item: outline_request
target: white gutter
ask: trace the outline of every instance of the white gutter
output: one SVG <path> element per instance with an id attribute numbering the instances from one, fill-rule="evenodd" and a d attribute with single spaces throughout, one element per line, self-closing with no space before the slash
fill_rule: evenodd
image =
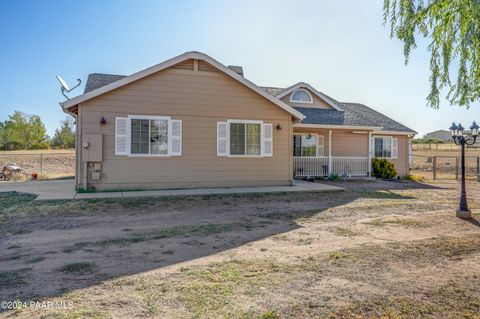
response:
<path id="1" fill-rule="evenodd" d="M 360 126 L 340 125 L 333 125 L 313 124 L 305 124 L 299 123 L 301 124 L 294 124 L 294 128 L 315 128 L 336 129 L 346 129 L 361 130 L 365 130 L 378 131 L 385 132 L 380 130 L 384 127 L 380 126 Z"/>
<path id="2" fill-rule="evenodd" d="M 413 137 L 414 136 L 418 133 L 416 132 L 407 132 L 403 131 L 381 130 L 376 130 L 371 133 L 376 134 L 380 134 L 401 135 L 405 135 Z"/>

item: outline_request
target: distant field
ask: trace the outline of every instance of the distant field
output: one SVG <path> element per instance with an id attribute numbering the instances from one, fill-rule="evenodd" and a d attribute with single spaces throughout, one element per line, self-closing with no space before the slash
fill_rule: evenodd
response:
<path id="1" fill-rule="evenodd" d="M 453 144 L 413 144 L 412 147 L 415 155 L 434 156 L 460 156 L 460 152 L 461 150 L 460 146 Z M 480 156 L 480 144 L 473 146 L 467 146 L 466 151 L 467 156 Z"/>
<path id="2" fill-rule="evenodd" d="M 6 151 L 1 151 L 0 149 L 0 155 L 4 155 L 21 154 L 50 154 L 67 153 L 74 154 L 75 150 L 73 149 L 51 149 L 49 150 L 26 150 Z"/>
<path id="3" fill-rule="evenodd" d="M 74 149 L 69 149 L 65 150 L 34 150 L 4 151 L 0 151 L 0 168 L 7 164 L 14 163 L 21 167 L 25 170 L 26 175 L 19 175 L 13 176 L 13 180 L 22 180 L 30 177 L 32 173 L 37 173 L 40 179 L 50 179 L 74 176 L 75 158 Z"/>

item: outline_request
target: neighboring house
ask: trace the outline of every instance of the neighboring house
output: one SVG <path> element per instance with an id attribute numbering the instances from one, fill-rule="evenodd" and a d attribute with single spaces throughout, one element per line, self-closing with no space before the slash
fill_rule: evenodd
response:
<path id="1" fill-rule="evenodd" d="M 445 142 L 452 142 L 452 137 L 450 131 L 446 130 L 439 130 L 432 132 L 428 133 L 425 135 L 425 139 L 437 139 L 441 140 Z"/>
<path id="2" fill-rule="evenodd" d="M 198 52 L 188 52 L 174 58 L 129 76 L 90 74 L 83 94 L 62 103 L 63 110 L 77 118 L 76 171 L 76 186 L 80 188 L 112 189 L 222 187 L 275 185 L 290 185 L 294 177 L 311 176 L 327 176 L 334 173 L 343 176 L 369 176 L 372 156 L 387 158 L 394 163 L 400 176 L 408 174 L 408 141 L 416 132 L 361 104 L 339 102 L 303 82 L 286 88 L 259 87 L 244 78 L 242 67 L 225 66 L 208 56 Z"/>

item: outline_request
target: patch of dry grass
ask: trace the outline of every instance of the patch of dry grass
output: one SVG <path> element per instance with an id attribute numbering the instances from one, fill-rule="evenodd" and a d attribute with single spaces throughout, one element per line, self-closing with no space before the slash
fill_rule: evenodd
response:
<path id="1" fill-rule="evenodd" d="M 329 230 L 330 231 L 336 235 L 346 237 L 351 237 L 358 236 L 364 234 L 360 231 L 351 229 L 351 228 L 342 227 L 338 226 L 334 226 L 336 227 L 330 227 Z"/>
<path id="2" fill-rule="evenodd" d="M 364 224 L 379 227 L 383 227 L 391 225 L 394 226 L 399 226 L 407 228 L 425 228 L 430 226 L 425 222 L 409 218 L 391 217 L 387 217 L 385 218 L 377 218 L 367 222 L 364 222 Z"/>

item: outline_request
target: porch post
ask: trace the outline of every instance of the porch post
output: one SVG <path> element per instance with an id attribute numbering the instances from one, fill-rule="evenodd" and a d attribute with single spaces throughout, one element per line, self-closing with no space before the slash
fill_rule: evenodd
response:
<path id="1" fill-rule="evenodd" d="M 368 164 L 367 173 L 367 177 L 370 177 L 371 173 L 372 163 L 372 133 L 373 132 L 369 131 L 368 136 Z"/>
<path id="2" fill-rule="evenodd" d="M 328 171 L 329 175 L 331 175 L 333 171 L 332 162 L 332 130 L 329 130 L 329 150 L 328 167 Z"/>

